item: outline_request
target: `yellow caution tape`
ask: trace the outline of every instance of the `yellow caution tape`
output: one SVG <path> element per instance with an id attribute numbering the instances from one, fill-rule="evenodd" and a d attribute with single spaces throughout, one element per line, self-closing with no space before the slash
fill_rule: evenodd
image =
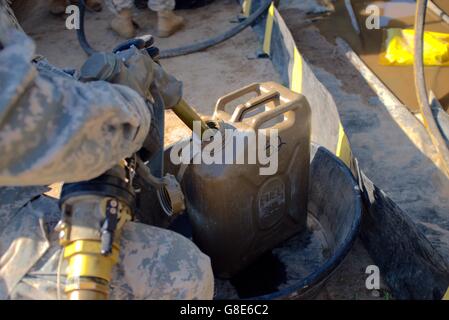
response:
<path id="1" fill-rule="evenodd" d="M 351 164 L 352 154 L 348 139 L 343 127 L 341 123 L 339 125 L 339 135 L 337 145 L 336 154 L 349 168 Z"/>
<path id="2" fill-rule="evenodd" d="M 273 26 L 274 16 L 274 3 L 272 2 L 270 7 L 269 8 L 266 22 L 265 35 L 264 34 L 263 50 L 264 52 L 269 55 L 270 54 L 271 46 L 271 42 Z"/>
<path id="3" fill-rule="evenodd" d="M 291 89 L 296 92 L 298 93 L 302 93 L 302 58 L 296 46 L 294 47 L 293 58 L 292 76 L 291 85 Z"/>

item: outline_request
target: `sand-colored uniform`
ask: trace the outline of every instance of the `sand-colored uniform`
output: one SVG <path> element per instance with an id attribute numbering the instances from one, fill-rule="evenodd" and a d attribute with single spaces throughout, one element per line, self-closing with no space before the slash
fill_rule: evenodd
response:
<path id="1" fill-rule="evenodd" d="M 101 81 L 82 83 L 60 70 L 53 67 L 42 61 L 37 64 L 31 63 L 34 52 L 34 43 L 22 32 L 9 27 L 0 12 L 0 185 L 5 186 L 0 188 L 0 299 L 44 299 L 57 297 L 57 270 L 60 248 L 53 229 L 60 215 L 56 200 L 41 195 L 47 187 L 31 187 L 59 181 L 76 181 L 94 178 L 139 149 L 142 145 L 150 126 L 151 116 L 147 105 L 141 96 L 128 87 Z M 120 261 L 114 270 L 111 285 L 111 299 L 211 299 L 213 294 L 213 277 L 209 259 L 190 240 L 172 232 L 136 223 L 127 223 L 124 228 L 121 240 Z M 60 281 L 62 289 L 65 279 L 66 265 L 62 264 Z"/>

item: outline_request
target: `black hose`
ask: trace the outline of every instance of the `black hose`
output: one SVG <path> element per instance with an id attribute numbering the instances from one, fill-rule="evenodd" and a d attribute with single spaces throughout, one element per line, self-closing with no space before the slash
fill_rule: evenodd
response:
<path id="1" fill-rule="evenodd" d="M 160 57 L 161 59 L 185 55 L 200 51 L 210 47 L 218 44 L 234 36 L 246 28 L 251 25 L 267 10 L 271 3 L 271 0 L 266 0 L 257 10 L 244 20 L 232 28 L 225 32 L 219 35 L 205 40 L 200 42 L 185 46 L 171 49 L 162 50 L 160 53 Z"/>
<path id="2" fill-rule="evenodd" d="M 161 50 L 159 57 L 160 59 L 169 58 L 189 54 L 203 50 L 216 45 L 234 36 L 255 22 L 269 7 L 272 1 L 270 0 L 266 0 L 259 8 L 243 21 L 227 31 L 214 37 L 193 44 L 171 49 Z M 82 49 L 90 56 L 97 51 L 91 47 L 86 38 L 84 26 L 84 19 L 86 7 L 84 0 L 79 0 L 80 18 L 80 25 L 77 34 L 78 40 Z"/>
<path id="3" fill-rule="evenodd" d="M 79 4 L 78 4 L 80 11 L 80 16 L 79 29 L 77 29 L 77 37 L 80 44 L 80 45 L 87 55 L 90 56 L 97 51 L 91 47 L 86 38 L 84 26 L 86 5 L 84 0 L 79 0 Z"/>
<path id="4" fill-rule="evenodd" d="M 446 175 L 449 177 L 449 151 L 435 121 L 429 103 L 425 80 L 423 56 L 423 50 L 425 18 L 427 6 L 427 0 L 417 0 L 416 6 L 415 19 L 414 55 L 414 65 L 415 87 L 417 94 L 418 102 L 423 119 L 424 126 L 429 134 L 430 138 L 438 153 L 442 162 L 442 165 L 445 170 Z"/>

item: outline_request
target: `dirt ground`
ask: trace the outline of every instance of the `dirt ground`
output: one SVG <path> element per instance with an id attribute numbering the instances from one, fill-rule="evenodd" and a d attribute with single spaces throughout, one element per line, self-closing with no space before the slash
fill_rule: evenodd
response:
<path id="1" fill-rule="evenodd" d="M 214 104 L 218 97 L 252 82 L 277 81 L 279 77 L 268 59 L 248 59 L 260 46 L 256 36 L 250 28 L 235 37 L 207 51 L 161 61 L 162 65 L 184 82 L 184 98 L 200 112 L 206 115 L 212 115 Z M 37 52 L 59 67 L 70 67 L 79 68 L 86 57 L 78 44 L 75 32 L 65 29 L 64 18 L 52 16 L 47 9 L 48 1 L 35 1 L 25 0 L 19 13 L 19 18 L 24 29 L 37 42 Z M 365 281 L 368 275 L 364 273 L 367 266 L 374 264 L 361 243 L 357 241 L 346 259 L 318 295 L 317 299 L 391 299 L 391 294 L 382 282 L 380 290 L 369 291 L 365 287 Z M 231 20 L 240 12 L 239 6 L 233 0 L 216 0 L 213 4 L 201 9 L 180 11 L 179 14 L 186 18 L 186 28 L 169 39 L 156 39 L 156 45 L 163 49 L 175 47 L 214 35 L 232 26 Z M 86 32 L 89 40 L 96 49 L 109 50 L 122 40 L 107 27 L 112 15 L 105 7 L 101 13 L 86 13 Z M 166 143 L 171 143 L 191 133 L 169 110 L 166 120 Z M 139 34 L 155 33 L 156 14 L 148 10 L 140 11 L 135 10 L 135 19 L 140 26 Z"/>

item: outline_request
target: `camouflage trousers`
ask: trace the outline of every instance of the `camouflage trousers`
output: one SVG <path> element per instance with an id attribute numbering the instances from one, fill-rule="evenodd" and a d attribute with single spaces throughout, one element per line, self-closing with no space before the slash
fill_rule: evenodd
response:
<path id="1" fill-rule="evenodd" d="M 186 238 L 173 232 L 137 223 L 129 222 L 124 227 L 121 238 L 119 263 L 115 266 L 110 287 L 111 299 L 211 299 L 213 295 L 213 276 L 209 258 L 200 252 L 196 246 Z M 56 233 L 52 230 L 59 216 L 59 209 L 55 200 L 45 196 L 38 197 L 24 205 L 9 219 L 0 231 L 0 299 L 56 299 L 58 295 L 57 284 L 60 283 L 59 292 L 64 300 L 64 286 L 67 266 L 65 262 L 60 265 L 60 282 L 57 275 L 61 252 Z M 13 190 L 19 188 L 9 188 L 0 195 L 14 197 Z M 13 204 L 2 208 L 11 209 Z M 0 215 L 2 210 L 0 203 Z"/>
<path id="2" fill-rule="evenodd" d="M 104 0 L 107 6 L 115 15 L 122 10 L 132 8 L 134 5 L 133 0 Z M 165 10 L 173 11 L 175 7 L 175 0 L 148 0 L 148 7 L 152 10 L 157 12 Z"/>

